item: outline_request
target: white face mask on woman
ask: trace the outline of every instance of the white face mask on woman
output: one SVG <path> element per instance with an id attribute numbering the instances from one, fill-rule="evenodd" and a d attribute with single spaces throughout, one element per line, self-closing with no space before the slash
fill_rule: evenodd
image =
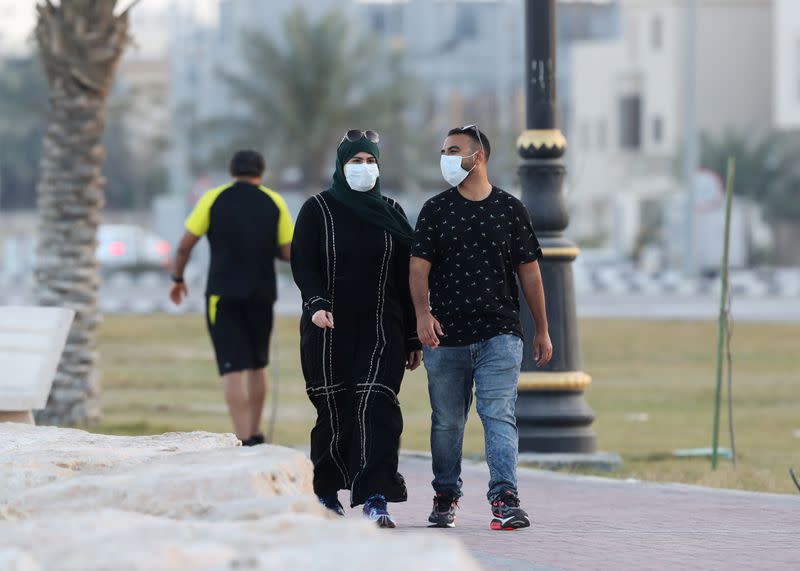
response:
<path id="1" fill-rule="evenodd" d="M 452 155 L 442 155 L 440 161 L 441 172 L 446 182 L 455 187 L 462 183 L 475 167 L 475 165 L 468 171 L 462 168 L 462 159 L 475 156 L 477 151 L 471 155 L 466 156 Z"/>
<path id="2" fill-rule="evenodd" d="M 370 190 L 374 187 L 379 176 L 379 169 L 377 164 L 373 163 L 364 163 L 360 164 L 346 164 L 344 167 L 344 172 L 347 183 L 351 189 L 360 192 L 366 192 Z"/>

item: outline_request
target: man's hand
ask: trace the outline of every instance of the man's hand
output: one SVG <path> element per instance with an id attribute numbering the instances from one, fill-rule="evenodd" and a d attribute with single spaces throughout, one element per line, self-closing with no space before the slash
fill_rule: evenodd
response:
<path id="1" fill-rule="evenodd" d="M 438 320 L 429 312 L 417 317 L 417 330 L 420 341 L 424 346 L 434 348 L 439 346 L 440 342 L 439 338 L 445 335 Z"/>
<path id="2" fill-rule="evenodd" d="M 523 293 L 532 315 L 537 333 L 533 341 L 533 355 L 538 367 L 543 367 L 552 359 L 553 347 L 549 336 L 543 282 L 538 261 L 520 264 L 517 270 Z"/>
<path id="3" fill-rule="evenodd" d="M 333 313 L 322 310 L 318 310 L 312 317 L 312 322 L 320 328 L 325 329 L 327 328 L 334 329 Z"/>
<path id="4" fill-rule="evenodd" d="M 537 333 L 534 339 L 533 356 L 536 361 L 537 367 L 543 367 L 551 360 L 553 353 L 553 346 L 548 333 L 544 332 L 545 333 Z"/>
<path id="5" fill-rule="evenodd" d="M 181 282 L 182 283 L 173 283 L 170 290 L 169 296 L 172 302 L 176 305 L 180 305 L 184 298 L 188 296 L 188 289 L 185 283 Z"/>
<path id="6" fill-rule="evenodd" d="M 198 242 L 200 238 L 187 230 L 184 234 L 178 246 L 171 274 L 173 278 L 173 284 L 171 288 L 169 297 L 175 305 L 180 305 L 185 297 L 188 296 L 188 291 L 182 280 L 186 266 L 188 262 L 193 248 Z M 174 280 L 178 278 L 178 283 Z"/>
<path id="7" fill-rule="evenodd" d="M 410 371 L 414 371 L 419 367 L 423 360 L 423 354 L 421 350 L 415 350 L 417 351 L 409 352 L 406 365 L 406 369 Z"/>

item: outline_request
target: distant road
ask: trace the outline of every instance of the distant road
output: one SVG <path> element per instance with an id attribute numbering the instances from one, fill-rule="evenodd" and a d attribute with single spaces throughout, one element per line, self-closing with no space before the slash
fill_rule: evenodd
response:
<path id="1" fill-rule="evenodd" d="M 579 317 L 660 320 L 709 320 L 717 318 L 719 311 L 719 298 L 712 295 L 701 296 L 697 295 L 687 296 L 663 294 L 653 295 L 639 294 L 584 293 L 577 296 L 577 312 Z M 737 297 L 733 296 L 731 304 L 732 319 L 740 321 L 783 322 L 796 323 L 800 322 L 800 298 L 778 297 Z"/>
<path id="2" fill-rule="evenodd" d="M 577 296 L 577 312 L 579 317 L 590 318 L 659 320 L 712 320 L 717 318 L 719 299 L 712 293 L 667 293 L 578 291 Z M 184 306 L 175 309 L 167 298 L 169 279 L 162 275 L 149 275 L 138 278 L 120 276 L 103 282 L 99 297 L 101 310 L 108 314 L 131 313 L 194 313 L 204 311 L 203 280 L 190 282 L 190 297 Z M 739 294 L 732 298 L 732 314 L 736 321 L 800 323 L 800 296 L 774 295 L 749 295 Z M 7 283 L 0 279 L 0 305 L 30 305 L 35 298 L 31 281 Z M 287 277 L 281 276 L 276 313 L 283 315 L 296 315 L 300 313 L 301 303 L 299 291 Z"/>
<path id="3" fill-rule="evenodd" d="M 700 295 L 622 293 L 578 293 L 577 298 L 577 312 L 579 317 L 586 318 L 661 320 L 712 320 L 717 318 L 719 310 L 719 299 L 712 294 Z M 734 320 L 747 321 L 800 323 L 800 298 L 778 297 L 732 297 L 732 313 Z M 295 314 L 299 311 L 300 303 L 299 292 L 293 287 L 289 286 L 281 289 L 277 310 L 281 314 Z"/>

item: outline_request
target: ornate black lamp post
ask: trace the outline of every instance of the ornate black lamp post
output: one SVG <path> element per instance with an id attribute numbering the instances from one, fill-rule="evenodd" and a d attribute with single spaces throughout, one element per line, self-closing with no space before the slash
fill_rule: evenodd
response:
<path id="1" fill-rule="evenodd" d="M 540 263 L 545 287 L 550 333 L 554 346 L 554 355 L 550 364 L 542 370 L 536 368 L 530 343 L 526 343 L 519 388 L 517 415 L 521 452 L 552 453 L 595 453 L 596 437 L 591 427 L 595 415 L 582 397 L 592 378 L 580 369 L 574 286 L 571 263 L 579 253 L 579 249 L 562 235 L 568 224 L 568 215 L 562 191 L 565 168 L 561 158 L 566 150 L 566 139 L 556 125 L 556 97 L 555 0 L 526 0 L 526 129 L 518 139 L 518 151 L 523 159 L 520 171 L 522 198 L 530 212 L 545 255 Z M 535 335 L 535 325 L 523 301 L 523 326 L 527 340 Z"/>

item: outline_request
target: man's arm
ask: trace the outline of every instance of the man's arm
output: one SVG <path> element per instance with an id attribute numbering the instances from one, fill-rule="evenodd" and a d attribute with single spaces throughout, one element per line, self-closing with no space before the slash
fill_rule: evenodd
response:
<path id="1" fill-rule="evenodd" d="M 276 257 L 280 260 L 288 263 L 291 259 L 291 243 L 287 243 L 279 246 L 278 251 Z"/>
<path id="2" fill-rule="evenodd" d="M 409 281 L 411 296 L 416 315 L 418 336 L 422 344 L 429 347 L 436 347 L 440 344 L 439 337 L 444 335 L 440 324 L 431 313 L 429 303 L 429 275 L 432 265 L 430 261 L 419 257 L 411 256 Z"/>
<path id="3" fill-rule="evenodd" d="M 519 264 L 517 271 L 524 296 L 529 307 L 536 327 L 536 336 L 534 340 L 534 357 L 539 367 L 546 365 L 552 358 L 553 349 L 549 334 L 544 292 L 540 267 L 538 261 Z"/>
<path id="4" fill-rule="evenodd" d="M 273 200 L 279 211 L 279 215 L 277 227 L 277 238 L 278 248 L 275 257 L 282 261 L 291 262 L 291 246 L 294 234 L 294 226 L 291 214 L 285 201 L 281 195 L 269 189 L 262 187 Z"/>
<path id="5" fill-rule="evenodd" d="M 201 238 L 186 230 L 179 244 L 177 249 L 172 272 L 173 282 L 170 293 L 170 298 L 174 304 L 179 305 L 188 294 L 188 290 L 183 280 L 185 268 L 190 258 L 193 248 Z"/>
<path id="6" fill-rule="evenodd" d="M 200 238 L 188 231 L 186 231 L 181 239 L 176 252 L 176 255 L 173 267 L 173 277 L 182 278 L 187 264 L 190 258 L 194 246 L 199 242 Z"/>

